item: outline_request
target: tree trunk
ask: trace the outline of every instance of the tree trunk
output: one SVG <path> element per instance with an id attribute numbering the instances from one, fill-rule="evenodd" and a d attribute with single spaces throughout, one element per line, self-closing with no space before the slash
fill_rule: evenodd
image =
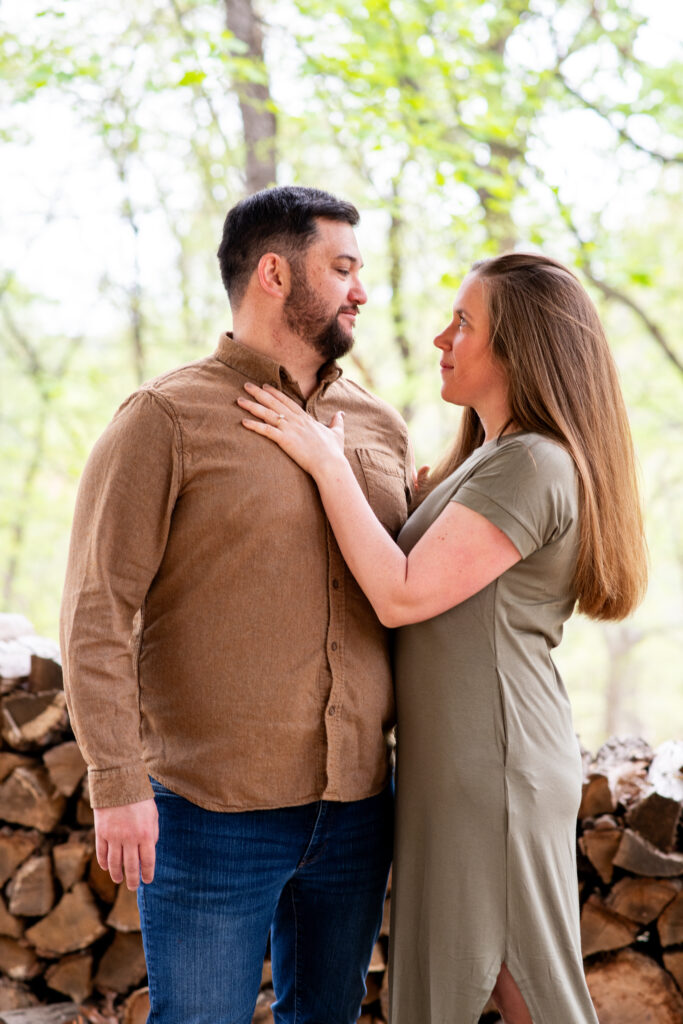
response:
<path id="1" fill-rule="evenodd" d="M 403 253 L 401 243 L 401 237 L 404 224 L 401 206 L 400 184 L 402 168 L 392 182 L 391 217 L 387 238 L 388 255 L 389 259 L 391 295 L 390 307 L 394 339 L 395 344 L 400 355 L 405 380 L 410 381 L 412 374 L 412 349 L 407 335 L 403 304 Z M 407 397 L 401 402 L 400 411 L 404 419 L 409 422 L 411 418 L 413 402 Z"/>
<path id="2" fill-rule="evenodd" d="M 246 184 L 248 193 L 252 193 L 274 184 L 276 176 L 276 154 L 275 150 L 276 118 L 272 108 L 267 76 L 265 82 L 237 82 L 236 86 L 243 123 L 246 152 Z M 261 25 L 255 13 L 251 0 L 225 0 L 228 29 L 247 46 L 246 56 L 265 71 Z"/>

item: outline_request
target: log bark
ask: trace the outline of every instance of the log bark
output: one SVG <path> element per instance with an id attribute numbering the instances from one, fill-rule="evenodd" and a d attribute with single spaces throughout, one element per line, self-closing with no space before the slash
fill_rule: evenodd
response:
<path id="1" fill-rule="evenodd" d="M 127 889 L 126 885 L 122 882 L 119 886 L 114 904 L 106 920 L 106 924 L 120 932 L 140 932 L 140 920 L 136 892 Z"/>
<path id="2" fill-rule="evenodd" d="M 94 816 L 90 801 L 89 794 L 88 776 L 85 775 L 81 784 L 81 796 L 78 802 L 76 813 L 76 820 L 78 825 L 85 828 L 94 826 Z"/>
<path id="3" fill-rule="evenodd" d="M 266 989 L 258 994 L 254 1014 L 252 1020 L 252 1024 L 272 1024 L 273 1020 L 273 1016 L 271 1008 L 272 1004 L 275 1000 L 275 992 L 271 989 Z"/>
<path id="4" fill-rule="evenodd" d="M 16 939 L 20 938 L 23 932 L 23 926 L 21 921 L 9 913 L 4 898 L 0 894 L 0 936 L 5 936 Z"/>
<path id="5" fill-rule="evenodd" d="M 678 879 L 628 878 L 622 879 L 614 885 L 605 900 L 605 905 L 618 914 L 642 925 L 648 924 L 656 919 L 663 910 L 676 896 L 681 889 L 681 883 Z"/>
<path id="6" fill-rule="evenodd" d="M 41 966 L 33 950 L 21 944 L 18 940 L 0 935 L 0 970 L 11 979 L 21 981 L 31 979 L 40 973 Z"/>
<path id="7" fill-rule="evenodd" d="M 378 941 L 374 946 L 369 967 L 369 972 L 382 971 L 386 968 L 387 961 L 382 943 Z"/>
<path id="8" fill-rule="evenodd" d="M 623 950 L 610 959 L 591 966 L 586 970 L 586 978 L 600 1024 L 680 1024 L 683 1019 L 683 997 L 669 974 L 649 958 L 632 950 Z"/>
<path id="9" fill-rule="evenodd" d="M 68 741 L 46 751 L 43 757 L 51 781 L 56 791 L 67 797 L 73 794 L 86 773 L 87 767 L 85 762 L 75 741 Z"/>
<path id="10" fill-rule="evenodd" d="M 683 892 L 681 892 L 675 898 L 665 909 L 659 917 L 657 927 L 662 946 L 667 947 L 683 943 Z"/>
<path id="11" fill-rule="evenodd" d="M 391 898 L 389 894 L 384 901 L 383 914 L 380 930 L 380 936 L 388 938 L 390 929 Z"/>
<path id="12" fill-rule="evenodd" d="M 2 737 L 9 746 L 19 750 L 25 750 L 35 746 L 46 745 L 53 737 L 56 730 L 63 731 L 67 728 L 68 721 L 66 709 L 66 699 L 62 690 L 39 694 L 32 694 L 21 691 L 15 692 L 2 699 Z"/>
<path id="13" fill-rule="evenodd" d="M 675 853 L 664 853 L 632 830 L 626 828 L 614 859 L 613 864 L 634 874 L 652 877 L 672 877 L 683 875 L 683 854 Z"/>
<path id="14" fill-rule="evenodd" d="M 628 825 L 662 851 L 667 852 L 674 850 L 676 843 L 678 825 L 681 817 L 681 803 L 653 791 L 632 807 L 627 814 L 626 819 Z"/>
<path id="15" fill-rule="evenodd" d="M 45 917 L 26 931 L 26 937 L 40 954 L 48 956 L 58 956 L 84 949 L 106 933 L 107 929 L 101 920 L 98 908 L 89 888 L 85 882 L 78 882 L 71 891 L 65 894 L 55 908 Z"/>
<path id="16" fill-rule="evenodd" d="M 17 767 L 21 765 L 30 765 L 34 763 L 32 758 L 28 756 L 7 751 L 0 752 L 0 782 L 3 782 L 12 771 Z"/>
<path id="17" fill-rule="evenodd" d="M 362 1002 L 363 1007 L 373 1003 L 379 998 L 381 986 L 382 972 L 371 972 L 367 975 L 366 982 L 366 994 Z"/>
<path id="18" fill-rule="evenodd" d="M 67 956 L 50 966 L 46 972 L 45 979 L 48 986 L 54 990 L 68 996 L 77 1003 L 81 1003 L 92 994 L 92 978 L 93 956 L 88 953 L 79 953 Z"/>
<path id="19" fill-rule="evenodd" d="M 34 917 L 46 915 L 53 906 L 55 898 L 55 890 L 50 857 L 46 855 L 32 857 L 21 866 L 7 888 L 10 913 L 19 916 Z"/>
<path id="20" fill-rule="evenodd" d="M 108 904 L 113 904 L 116 898 L 118 886 L 111 878 L 108 872 L 103 870 L 98 863 L 95 852 L 93 854 L 90 861 L 90 866 L 88 876 L 88 882 L 90 887 L 102 901 Z"/>
<path id="21" fill-rule="evenodd" d="M 665 951 L 663 955 L 663 960 L 666 968 L 674 978 L 679 988 L 683 993 L 683 950 Z"/>
<path id="22" fill-rule="evenodd" d="M 38 832 L 26 832 L 12 831 L 6 828 L 0 834 L 0 886 L 4 885 L 7 880 L 36 848 L 40 840 Z M 5 805 L 0 805 L 5 815 Z"/>
<path id="23" fill-rule="evenodd" d="M 149 991 L 146 987 L 135 991 L 129 996 L 124 1005 L 124 1011 L 122 1024 L 146 1024 L 148 1014 L 150 1009 Z"/>
<path id="24" fill-rule="evenodd" d="M 598 772 L 592 772 L 583 786 L 581 803 L 578 814 L 579 818 L 595 817 L 602 814 L 615 812 L 617 803 L 612 793 L 606 773 Z"/>
<path id="25" fill-rule="evenodd" d="M 597 894 L 592 894 L 581 909 L 581 940 L 583 957 L 587 957 L 595 953 L 609 951 L 626 947 L 633 942 L 639 930 L 639 925 L 620 916 L 608 908 Z"/>
<path id="26" fill-rule="evenodd" d="M 384 973 L 380 993 L 380 1005 L 385 1022 L 389 1020 L 389 969 L 387 968 Z"/>
<path id="27" fill-rule="evenodd" d="M 22 983 L 0 977 L 0 1024 L 3 1018 L 5 1011 L 36 1006 L 38 1001 L 27 986 Z"/>
<path id="28" fill-rule="evenodd" d="M 55 873 L 64 891 L 71 889 L 75 883 L 82 880 L 84 876 L 93 852 L 93 839 L 81 840 L 72 840 L 53 847 L 52 854 Z"/>
<path id="29" fill-rule="evenodd" d="M 597 828 L 585 832 L 579 839 L 580 848 L 597 871 L 603 882 L 610 883 L 613 876 L 613 867 L 615 856 L 620 846 L 623 834 L 622 828 Z"/>
<path id="30" fill-rule="evenodd" d="M 64 1003 L 51 1006 L 38 1007 L 27 1011 L 20 1010 L 7 1012 L 0 1015 L 0 1024 L 85 1024 L 84 1018 L 80 1015 L 78 1006 L 73 1003 Z"/>
<path id="31" fill-rule="evenodd" d="M 118 932 L 102 958 L 95 976 L 94 983 L 99 990 L 107 990 L 122 994 L 141 982 L 146 977 L 146 967 L 141 936 L 137 933 L 128 933 Z"/>
<path id="32" fill-rule="evenodd" d="M 31 665 L 28 683 L 28 691 L 34 693 L 39 693 L 63 688 L 63 678 L 62 667 L 55 657 L 49 655 L 46 650 L 45 654 L 31 653 Z"/>
<path id="33" fill-rule="evenodd" d="M 15 769 L 0 787 L 0 802 L 5 820 L 46 832 L 52 831 L 61 819 L 66 803 L 65 797 L 55 793 L 45 768 L 36 766 L 20 766 Z"/>

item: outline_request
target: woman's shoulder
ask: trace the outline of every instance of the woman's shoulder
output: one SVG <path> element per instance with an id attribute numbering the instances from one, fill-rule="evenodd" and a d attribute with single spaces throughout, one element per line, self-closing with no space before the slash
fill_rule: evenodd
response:
<path id="1" fill-rule="evenodd" d="M 486 443 L 476 450 L 452 477 L 450 483 L 452 499 L 461 500 L 464 492 L 479 492 L 502 505 L 555 505 L 558 501 L 569 508 L 575 508 L 578 496 L 578 479 L 573 459 L 565 447 L 552 438 L 533 432 L 518 432 Z"/>
<path id="2" fill-rule="evenodd" d="M 575 474 L 574 460 L 566 447 L 553 438 L 536 432 L 520 432 L 506 435 L 499 439 L 492 440 L 473 453 L 471 457 L 473 467 L 491 462 L 497 462 L 501 470 L 505 464 L 509 465 L 512 471 L 518 471 L 521 467 L 528 466 L 529 470 L 538 474 L 573 479 Z"/>

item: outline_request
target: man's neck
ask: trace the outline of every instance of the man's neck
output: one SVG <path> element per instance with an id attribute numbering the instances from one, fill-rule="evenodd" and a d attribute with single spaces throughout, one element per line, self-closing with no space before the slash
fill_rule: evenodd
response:
<path id="1" fill-rule="evenodd" d="M 318 374 L 323 362 L 322 357 L 298 337 L 285 330 L 269 330 L 260 331 L 240 329 L 240 325 L 236 323 L 232 333 L 234 341 L 266 356 L 279 363 L 297 384 L 304 398 L 308 399 L 318 385 Z"/>

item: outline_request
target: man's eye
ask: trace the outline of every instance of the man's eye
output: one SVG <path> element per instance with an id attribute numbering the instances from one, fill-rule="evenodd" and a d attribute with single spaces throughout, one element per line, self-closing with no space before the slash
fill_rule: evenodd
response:
<path id="1" fill-rule="evenodd" d="M 350 272 L 348 269 L 341 268 L 337 268 L 339 273 L 343 276 L 348 276 Z"/>

